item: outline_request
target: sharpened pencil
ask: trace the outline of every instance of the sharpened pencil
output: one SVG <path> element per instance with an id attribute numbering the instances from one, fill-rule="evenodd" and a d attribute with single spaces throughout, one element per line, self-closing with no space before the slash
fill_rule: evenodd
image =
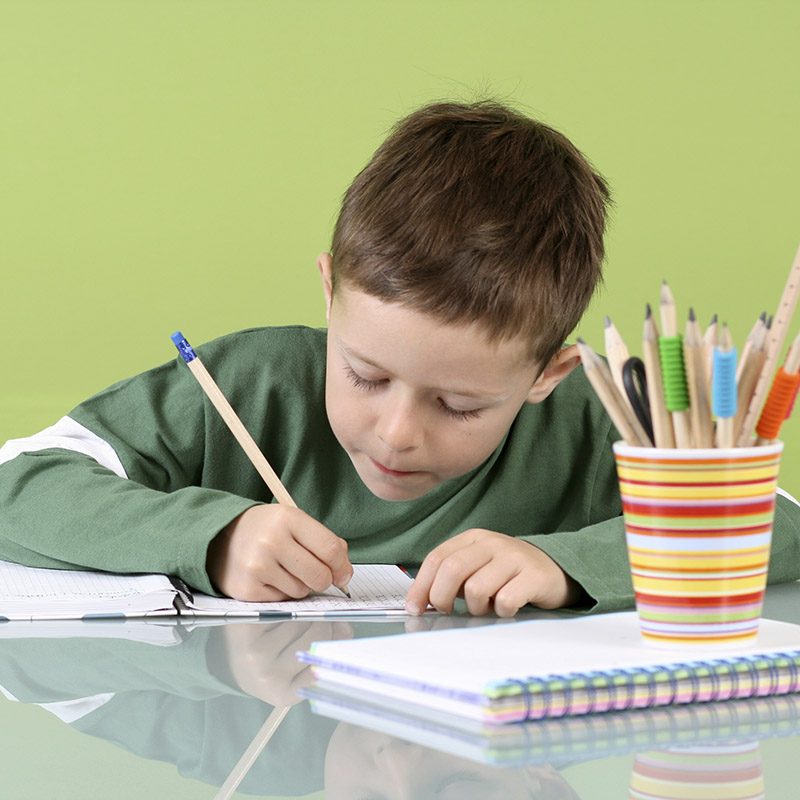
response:
<path id="1" fill-rule="evenodd" d="M 737 383 L 739 383 L 745 370 L 756 341 L 763 340 L 764 336 L 767 330 L 767 315 L 765 310 L 759 316 L 748 335 L 740 355 L 737 370 Z"/>
<path id="2" fill-rule="evenodd" d="M 741 432 L 741 428 L 752 398 L 754 390 L 766 358 L 765 346 L 767 333 L 766 314 L 763 314 L 763 324 L 754 326 L 744 350 L 737 368 L 737 412 L 734 422 L 734 438 L 738 441 Z"/>
<path id="3" fill-rule="evenodd" d="M 800 335 L 798 335 L 790 348 L 783 366 L 778 371 L 773 382 L 768 398 L 760 417 L 756 428 L 758 445 L 768 444 L 778 439 L 782 424 L 789 416 L 793 407 L 800 384 Z"/>
<path id="4" fill-rule="evenodd" d="M 761 371 L 747 412 L 743 421 L 737 444 L 741 446 L 751 445 L 754 430 L 771 383 L 773 373 L 800 295 L 800 248 L 798 248 L 776 311 L 769 329 L 769 334 L 767 338 L 766 357 Z"/>
<path id="5" fill-rule="evenodd" d="M 713 352 L 718 343 L 718 316 L 715 312 L 712 317 L 708 326 L 703 336 L 705 355 L 707 378 L 707 385 L 710 392 L 712 374 Z"/>
<path id="6" fill-rule="evenodd" d="M 712 420 L 710 395 L 708 389 L 704 343 L 700 333 L 694 310 L 690 308 L 684 339 L 684 355 L 686 368 L 687 384 L 689 392 L 691 422 L 695 448 L 709 448 L 714 446 L 714 433 Z"/>
<path id="7" fill-rule="evenodd" d="M 662 321 L 662 329 L 659 341 L 661 355 L 662 375 L 667 403 L 667 408 L 671 411 L 677 448 L 691 448 L 693 440 L 690 415 L 688 409 L 688 394 L 685 382 L 685 363 L 677 327 L 676 307 L 673 295 L 666 281 L 662 281 L 660 296 L 660 309 Z M 674 363 L 668 365 L 664 357 L 668 346 Z M 670 397 L 677 399 L 671 409 Z"/>
<path id="8" fill-rule="evenodd" d="M 171 338 L 184 361 L 208 398 L 214 406 L 273 495 L 278 503 L 298 508 L 295 502 L 220 389 L 182 333 L 176 331 Z M 337 587 L 349 598 L 350 594 L 346 587 Z"/>
<path id="9" fill-rule="evenodd" d="M 610 317 L 606 316 L 604 320 L 604 330 L 605 352 L 613 380 L 626 404 L 630 406 L 625 390 L 622 374 L 625 362 L 630 358 L 630 353 L 622 337 Z"/>
<path id="10" fill-rule="evenodd" d="M 643 358 L 647 380 L 649 399 L 656 447 L 663 448 L 675 448 L 675 442 L 672 419 L 665 405 L 662 379 L 658 348 L 658 329 L 649 304 L 647 304 L 643 332 Z"/>
<path id="11" fill-rule="evenodd" d="M 714 405 L 714 410 L 717 416 L 716 439 L 716 445 L 720 448 L 732 448 L 734 444 L 734 424 L 737 408 L 736 385 L 736 352 L 728 326 L 723 325 L 718 346 L 715 351 L 713 387 Z"/>
<path id="12" fill-rule="evenodd" d="M 614 382 L 608 366 L 592 348 L 579 338 L 577 342 L 585 374 L 620 434 L 628 445 L 650 447 L 651 443 L 646 433 L 636 417 L 630 412 Z"/>

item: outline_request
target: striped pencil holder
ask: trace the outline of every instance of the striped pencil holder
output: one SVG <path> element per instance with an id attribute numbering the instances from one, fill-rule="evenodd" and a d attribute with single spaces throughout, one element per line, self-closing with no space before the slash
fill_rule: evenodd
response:
<path id="1" fill-rule="evenodd" d="M 641 632 L 647 643 L 663 647 L 741 646 L 755 640 L 765 592 L 780 459 L 783 447 L 781 442 L 761 447 L 722 449 L 663 449 L 632 447 L 618 441 L 614 447 L 624 515 L 628 554 Z"/>

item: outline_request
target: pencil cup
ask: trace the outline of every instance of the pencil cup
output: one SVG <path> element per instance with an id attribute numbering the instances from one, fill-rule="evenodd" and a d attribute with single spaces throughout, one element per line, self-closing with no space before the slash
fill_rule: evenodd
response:
<path id="1" fill-rule="evenodd" d="M 746 644 L 756 639 L 766 585 L 779 465 L 783 446 L 780 442 L 762 447 L 722 449 L 663 449 L 632 447 L 618 441 L 613 445 L 622 499 L 628 552 L 641 633 L 647 643 L 662 647 L 728 647 Z"/>

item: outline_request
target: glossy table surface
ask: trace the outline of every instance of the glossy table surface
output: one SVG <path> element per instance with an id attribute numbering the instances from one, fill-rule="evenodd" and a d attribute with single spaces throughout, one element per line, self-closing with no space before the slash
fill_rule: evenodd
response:
<path id="1" fill-rule="evenodd" d="M 684 707 L 680 713 L 637 712 L 639 717 L 615 720 L 589 720 L 516 726 L 501 737 L 433 736 L 429 730 L 389 731 L 385 725 L 334 719 L 299 698 L 296 691 L 312 683 L 308 672 L 294 656 L 314 640 L 400 633 L 405 630 L 499 623 L 495 620 L 432 616 L 417 620 L 236 622 L 10 623 L 0 626 L 0 797 L 21 800 L 57 797 L 63 800 L 100 796 L 124 800 L 136 798 L 310 797 L 337 800 L 515 800 L 519 798 L 696 798 L 704 800 L 800 797 L 800 696 L 738 703 L 732 718 L 731 709 Z M 763 615 L 800 624 L 800 587 L 800 583 L 770 587 Z M 266 730 L 278 717 L 281 722 L 261 750 Z M 523 618 L 553 615 L 546 612 L 532 612 Z"/>

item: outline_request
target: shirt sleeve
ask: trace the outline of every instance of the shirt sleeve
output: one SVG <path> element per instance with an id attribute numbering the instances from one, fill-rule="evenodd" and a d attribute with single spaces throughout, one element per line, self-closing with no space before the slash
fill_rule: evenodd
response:
<path id="1" fill-rule="evenodd" d="M 207 545 L 231 520 L 261 500 L 237 495 L 225 486 L 217 486 L 205 479 L 207 407 L 190 376 L 175 363 L 152 370 L 108 389 L 75 409 L 68 418 L 29 442 L 10 442 L 4 447 L 7 459 L 0 467 L 0 558 L 32 566 L 105 570 L 122 573 L 143 572 L 176 575 L 192 587 L 215 594 L 205 568 Z"/>
<path id="2" fill-rule="evenodd" d="M 561 569 L 581 586 L 585 595 L 579 609 L 601 612 L 630 608 L 635 604 L 627 552 L 622 509 L 611 444 L 620 437 L 609 423 L 605 440 L 596 453 L 595 476 L 592 482 L 587 525 L 576 530 L 530 535 L 523 538 L 543 551 L 559 565 Z"/>

